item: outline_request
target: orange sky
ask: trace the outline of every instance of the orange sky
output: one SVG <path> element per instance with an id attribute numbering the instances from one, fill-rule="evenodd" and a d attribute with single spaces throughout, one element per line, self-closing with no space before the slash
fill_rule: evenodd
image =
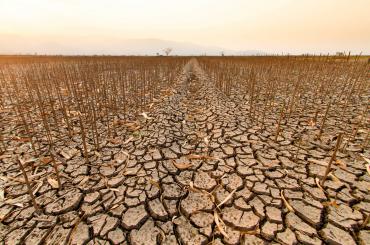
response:
<path id="1" fill-rule="evenodd" d="M 97 48 L 110 40 L 152 38 L 175 41 L 184 41 L 206 46 L 218 46 L 226 49 L 243 50 L 258 50 L 274 53 L 288 52 L 292 53 L 350 51 L 370 54 L 370 0 L 212 0 L 188 0 L 184 1 L 166 0 L 15 0 L 0 0 L 0 52 L 18 51 L 19 47 L 28 43 L 39 44 L 38 48 L 58 45 L 63 53 L 63 46 L 73 44 L 76 51 L 86 45 Z"/>

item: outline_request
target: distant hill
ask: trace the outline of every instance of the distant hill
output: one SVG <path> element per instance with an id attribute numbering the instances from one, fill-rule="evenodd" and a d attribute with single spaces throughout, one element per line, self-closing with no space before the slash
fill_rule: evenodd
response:
<path id="1" fill-rule="evenodd" d="M 171 55 L 221 55 L 222 52 L 225 55 L 258 55 L 265 54 L 264 52 L 255 50 L 231 50 L 220 47 L 208 46 L 204 46 L 189 42 L 179 42 L 157 39 L 108 39 L 100 38 L 98 41 L 88 37 L 64 40 L 56 39 L 49 39 L 46 41 L 41 38 L 27 38 L 16 35 L 0 35 L 0 54 L 43 54 L 82 55 L 151 55 L 164 54 L 163 49 L 168 48 L 173 48 Z"/>
<path id="2" fill-rule="evenodd" d="M 121 52 L 129 54 L 133 54 L 136 53 L 142 55 L 148 54 L 150 55 L 154 55 L 158 53 L 163 54 L 162 49 L 169 47 L 173 49 L 171 54 L 176 55 L 221 55 L 222 51 L 226 55 L 252 55 L 263 54 L 263 52 L 251 50 L 245 51 L 235 50 L 231 50 L 219 47 L 211 46 L 204 46 L 189 42 L 179 42 L 171 41 L 156 39 L 127 39 L 122 42 L 122 47 Z"/>

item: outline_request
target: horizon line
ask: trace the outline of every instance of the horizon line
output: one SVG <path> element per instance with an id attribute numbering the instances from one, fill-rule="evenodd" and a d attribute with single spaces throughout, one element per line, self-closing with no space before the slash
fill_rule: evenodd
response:
<path id="1" fill-rule="evenodd" d="M 314 54 L 316 53 L 302 53 L 296 54 L 288 53 L 279 52 L 281 53 L 250 54 L 246 55 L 238 54 L 234 54 L 226 55 L 228 54 L 221 55 L 223 54 L 216 55 L 198 54 L 176 55 L 178 54 L 169 55 L 165 55 L 159 54 L 161 55 L 147 54 L 44 54 L 36 52 L 34 53 L 1 53 L 0 51 L 0 56 L 19 56 L 50 57 L 92 57 L 96 56 L 105 57 L 188 57 L 195 56 L 220 57 L 276 57 L 281 56 L 279 57 L 296 56 L 306 56 L 311 57 L 309 56 L 322 57 L 330 56 L 345 57 L 363 57 L 370 56 L 370 54 L 363 54 L 361 51 L 359 54 L 341 52 L 331 53 L 333 52 Z"/>

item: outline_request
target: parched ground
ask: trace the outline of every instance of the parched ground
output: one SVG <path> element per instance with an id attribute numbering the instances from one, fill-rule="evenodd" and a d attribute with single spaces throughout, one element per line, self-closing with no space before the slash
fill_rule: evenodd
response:
<path id="1" fill-rule="evenodd" d="M 312 139 L 304 143 L 299 151 L 292 143 L 296 133 L 293 119 L 291 129 L 285 129 L 275 144 L 274 139 L 276 120 L 266 119 L 266 127 L 262 128 L 250 121 L 245 104 L 241 102 L 237 90 L 232 96 L 228 97 L 219 92 L 209 78 L 196 62 L 190 62 L 174 85 L 170 96 L 163 98 L 141 121 L 142 127 L 135 137 L 130 138 L 124 142 L 106 142 L 102 152 L 95 154 L 87 165 L 71 144 L 59 158 L 67 163 L 61 174 L 63 188 L 59 191 L 52 188 L 46 179 L 36 181 L 33 191 L 42 212 L 36 213 L 23 183 L 9 184 L 2 177 L 1 184 L 7 188 L 7 200 L 0 205 L 0 236 L 3 244 L 200 244 L 354 244 L 370 244 L 370 227 L 368 221 L 370 210 L 370 176 L 365 167 L 365 160 L 359 157 L 360 151 L 366 155 L 370 152 L 349 144 L 346 151 L 339 151 L 331 175 L 322 187 L 318 183 L 324 174 L 335 145 L 335 139 L 329 139 L 322 142 Z M 15 148 L 1 156 L 3 177 L 13 171 L 10 167 L 12 156 L 21 150 Z M 316 131 L 305 118 L 301 118 L 307 125 L 307 131 Z M 41 173 L 29 177 L 36 180 Z"/>

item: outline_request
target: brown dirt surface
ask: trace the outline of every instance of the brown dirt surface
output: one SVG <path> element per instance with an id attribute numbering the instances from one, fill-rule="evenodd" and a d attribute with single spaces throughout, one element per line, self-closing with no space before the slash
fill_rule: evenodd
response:
<path id="1" fill-rule="evenodd" d="M 34 154 L 29 140 L 22 137 L 15 139 L 21 123 L 13 112 L 2 109 L 0 117 L 7 118 L 2 134 L 6 148 L 0 156 L 0 185 L 3 195 L 0 202 L 0 240 L 6 244 L 230 244 L 369 244 L 370 186 L 370 176 L 366 169 L 366 160 L 361 156 L 370 157 L 369 144 L 364 144 L 369 124 L 366 120 L 355 135 L 342 145 L 331 168 L 331 172 L 324 184 L 320 184 L 335 147 L 338 128 L 343 131 L 356 125 L 360 108 L 351 99 L 347 103 L 348 108 L 345 114 L 349 126 L 340 123 L 338 117 L 343 108 L 328 113 L 325 129 L 320 140 L 316 138 L 329 98 L 321 101 L 318 121 L 314 123 L 316 108 L 307 107 L 303 113 L 303 104 L 296 104 L 288 117 L 288 111 L 283 117 L 277 139 L 275 139 L 280 110 L 278 106 L 264 112 L 262 124 L 262 106 L 256 102 L 252 108 L 256 114 L 252 119 L 250 101 L 242 89 L 235 86 L 225 91 L 213 81 L 215 77 L 209 71 L 212 61 L 199 59 L 188 62 L 166 90 L 145 113 L 124 121 L 125 125 L 116 128 L 116 136 L 108 138 L 101 133 L 99 151 L 94 151 L 94 135 L 88 134 L 88 162 L 84 156 L 81 136 L 74 136 L 66 143 L 55 143 L 55 154 L 61 185 L 60 189 L 50 160 Z M 28 162 L 26 170 L 39 211 L 35 210 L 17 162 L 19 157 Z M 298 95 L 292 99 L 302 102 L 314 100 L 312 94 Z M 368 101 L 370 96 L 367 89 L 359 104 Z M 34 121 L 34 128 L 43 127 L 41 122 Z M 105 127 L 104 121 L 97 125 L 99 130 Z M 80 128 L 77 118 L 73 127 Z M 291 69 L 305 69 L 296 65 Z M 67 132 L 66 125 L 60 126 Z"/>

